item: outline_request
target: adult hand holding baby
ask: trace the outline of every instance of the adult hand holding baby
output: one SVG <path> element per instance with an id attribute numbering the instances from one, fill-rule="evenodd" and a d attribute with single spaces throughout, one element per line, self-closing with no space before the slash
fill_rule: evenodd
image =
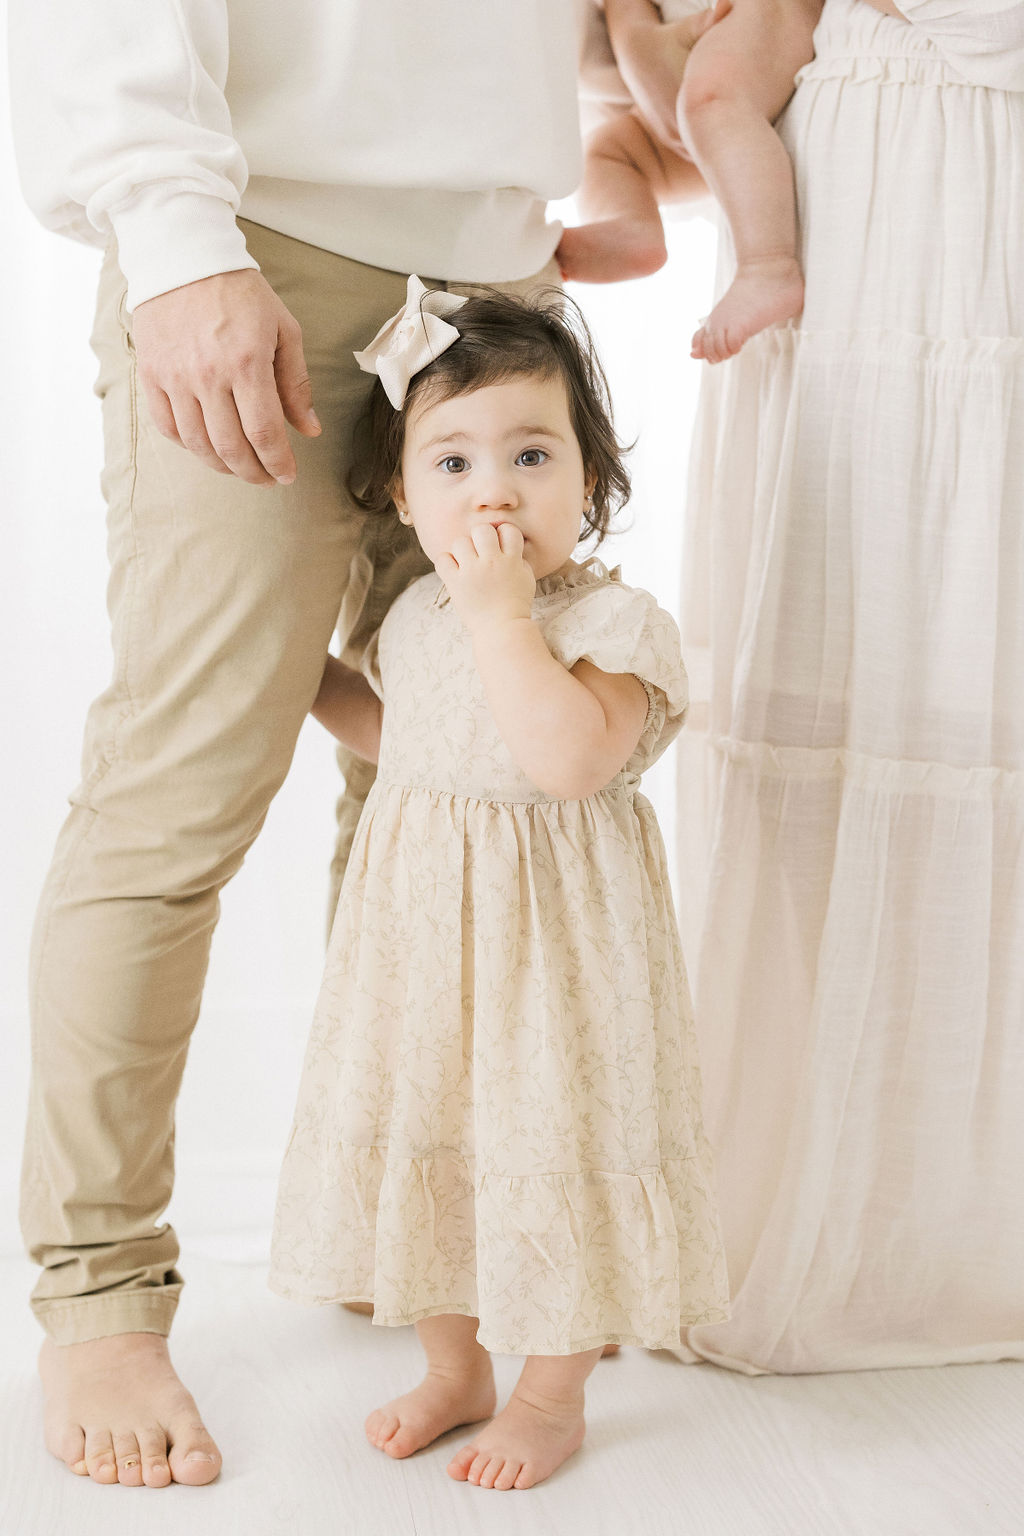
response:
<path id="1" fill-rule="evenodd" d="M 452 550 L 440 555 L 435 568 L 447 589 L 454 607 L 472 633 L 481 623 L 494 624 L 531 618 L 531 608 L 536 586 L 534 573 L 524 558 L 524 540 L 522 532 L 512 523 L 504 522 L 497 526 L 481 522 L 472 532 L 453 540 Z"/>
<path id="2" fill-rule="evenodd" d="M 305 436 L 316 437 L 322 429 L 312 407 L 312 396 L 299 325 L 261 273 L 249 269 L 217 274 L 163 293 L 138 305 L 133 317 L 132 337 L 150 413 L 160 434 L 190 451 L 217 473 L 232 474 L 252 485 L 290 484 L 297 473 L 285 426 L 286 421 Z"/>

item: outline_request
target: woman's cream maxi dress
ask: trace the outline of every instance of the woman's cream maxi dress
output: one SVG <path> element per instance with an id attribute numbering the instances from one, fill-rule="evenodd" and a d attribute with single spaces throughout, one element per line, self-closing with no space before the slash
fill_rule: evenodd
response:
<path id="1" fill-rule="evenodd" d="M 740 1369 L 792 1372 L 1024 1357 L 1024 5 L 987 0 L 904 0 L 910 24 L 883 17 L 858 0 L 826 0 L 815 52 L 780 125 L 796 174 L 808 300 L 794 327 L 763 334 L 705 378 L 689 498 L 683 640 L 696 700 L 680 753 L 684 946 L 694 977 L 708 1129 L 715 1149 L 734 1309 L 731 1321 L 688 1331 L 693 1353 Z"/>
<path id="2" fill-rule="evenodd" d="M 687 699 L 677 628 L 647 593 L 626 587 L 595 560 L 540 581 L 533 612 L 555 657 L 569 667 L 584 656 L 605 671 L 637 674 L 650 698 L 646 725 L 631 761 L 604 790 L 581 800 L 555 801 L 535 788 L 511 759 L 486 705 L 468 634 L 434 574 L 416 581 L 393 605 L 379 635 L 379 685 L 385 704 L 379 768 L 348 863 L 281 1181 L 270 1283 L 296 1300 L 373 1300 L 375 1323 L 402 1324 L 443 1312 L 477 1316 L 481 1344 L 500 1353 L 569 1354 L 610 1341 L 677 1348 L 682 1324 L 726 1316 L 726 1280 L 703 1127 L 692 1018 L 660 831 L 637 778 L 677 734 Z"/>

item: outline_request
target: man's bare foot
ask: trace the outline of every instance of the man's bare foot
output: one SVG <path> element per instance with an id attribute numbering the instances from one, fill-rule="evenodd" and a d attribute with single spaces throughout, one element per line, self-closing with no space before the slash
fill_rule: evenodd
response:
<path id="1" fill-rule="evenodd" d="M 573 1402 L 541 1397 L 520 1381 L 505 1407 L 475 1439 L 457 1453 L 446 1469 L 453 1480 L 466 1481 L 482 1487 L 504 1490 L 529 1488 L 547 1478 L 582 1444 L 585 1434 L 583 1393 Z"/>
<path id="2" fill-rule="evenodd" d="M 78 1475 L 89 1476 L 98 1483 L 161 1487 L 173 1482 L 198 1486 L 215 1480 L 221 1468 L 221 1455 L 202 1423 L 195 1403 L 173 1369 L 164 1336 L 136 1331 L 61 1347 L 47 1339 L 40 1353 L 40 1372 L 46 1397 L 45 1440 L 48 1449 Z"/>
<path id="3" fill-rule="evenodd" d="M 660 224 L 639 219 L 622 217 L 565 229 L 555 253 L 563 280 L 593 283 L 608 283 L 645 277 L 660 269 L 667 261 L 667 249 Z"/>
<path id="4" fill-rule="evenodd" d="M 804 300 L 804 283 L 799 264 L 794 256 L 780 256 L 741 262 L 731 285 L 693 338 L 691 357 L 716 363 L 736 354 L 751 337 L 768 326 L 797 316 L 802 311 Z"/>
<path id="5" fill-rule="evenodd" d="M 366 1435 L 371 1444 L 397 1459 L 407 1457 L 456 1426 L 489 1418 L 495 1409 L 496 1396 L 491 1359 L 481 1351 L 482 1360 L 464 1369 L 431 1368 L 417 1388 L 369 1414 L 365 1424 Z"/>

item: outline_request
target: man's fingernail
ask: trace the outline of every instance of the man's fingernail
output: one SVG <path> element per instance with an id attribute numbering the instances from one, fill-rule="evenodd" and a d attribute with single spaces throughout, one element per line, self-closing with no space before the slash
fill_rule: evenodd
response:
<path id="1" fill-rule="evenodd" d="M 278 483 L 285 486 L 292 484 L 296 478 L 294 473 L 276 477 Z"/>
<path id="2" fill-rule="evenodd" d="M 316 413 L 311 408 L 307 413 L 307 419 L 311 425 L 315 426 L 318 430 L 322 431 L 322 426 Z"/>

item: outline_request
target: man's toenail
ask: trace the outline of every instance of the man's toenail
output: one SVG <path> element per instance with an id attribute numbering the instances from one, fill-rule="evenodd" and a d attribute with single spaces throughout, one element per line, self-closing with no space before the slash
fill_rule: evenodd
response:
<path id="1" fill-rule="evenodd" d="M 203 1462 L 212 1463 L 214 1458 L 211 1454 L 195 1450 L 187 1454 L 185 1458 L 186 1462 Z"/>

